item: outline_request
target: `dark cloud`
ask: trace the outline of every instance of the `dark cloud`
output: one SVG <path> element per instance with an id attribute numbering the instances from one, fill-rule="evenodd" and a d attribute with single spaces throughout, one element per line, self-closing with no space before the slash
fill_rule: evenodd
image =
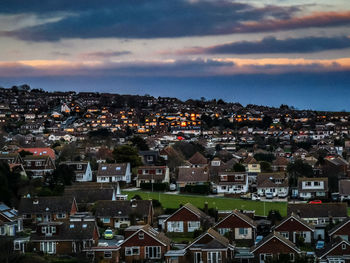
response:
<path id="1" fill-rule="evenodd" d="M 147 38 L 193 36 L 224 34 L 229 34 L 241 29 L 242 23 L 250 21 L 259 21 L 269 19 L 286 20 L 291 19 L 297 12 L 301 11 L 301 7 L 297 6 L 287 7 L 269 5 L 261 8 L 245 3 L 234 2 L 226 0 L 214 1 L 158 0 L 151 1 L 147 0 L 93 1 L 65 0 L 44 2 L 32 0 L 21 1 L 17 0 L 2 0 L 0 6 L 0 14 L 31 13 L 41 16 L 62 16 L 62 20 L 24 28 L 15 31 L 1 32 L 2 35 L 16 37 L 24 40 L 41 41 L 55 41 L 65 38 L 98 38 L 109 37 L 132 38 Z"/>
<path id="2" fill-rule="evenodd" d="M 259 41 L 244 41 L 236 42 L 204 48 L 197 47 L 177 52 L 179 53 L 194 54 L 251 54 L 274 53 L 306 53 L 348 48 L 350 47 L 350 38 L 345 36 L 341 36 L 339 37 L 315 37 L 293 38 L 289 38 L 281 40 L 277 39 L 274 37 L 266 37 Z"/>
<path id="3" fill-rule="evenodd" d="M 133 52 L 127 51 L 114 51 L 108 50 L 110 51 L 99 51 L 93 52 L 81 53 L 80 55 L 81 57 L 90 58 L 107 58 L 121 56 L 130 54 Z"/>

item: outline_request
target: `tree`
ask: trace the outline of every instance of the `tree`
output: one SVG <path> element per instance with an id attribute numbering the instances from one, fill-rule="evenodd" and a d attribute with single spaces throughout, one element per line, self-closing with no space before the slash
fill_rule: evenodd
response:
<path id="1" fill-rule="evenodd" d="M 128 145 L 124 145 L 116 147 L 113 152 L 114 159 L 117 163 L 121 163 L 128 162 L 131 164 L 131 167 L 136 167 L 142 165 L 141 159 L 136 148 L 132 146 Z"/>
<path id="2" fill-rule="evenodd" d="M 271 164 L 269 162 L 263 161 L 261 162 L 260 163 L 261 171 L 264 173 L 268 173 L 273 172 L 271 166 Z"/>
<path id="3" fill-rule="evenodd" d="M 241 164 L 240 163 L 236 163 L 233 167 L 234 171 L 237 172 L 245 172 L 246 171 L 245 167 Z"/>
<path id="4" fill-rule="evenodd" d="M 129 140 L 132 142 L 133 146 L 137 147 L 139 151 L 145 151 L 149 150 L 149 148 L 146 141 L 141 137 L 139 136 L 134 136 Z"/>
<path id="5" fill-rule="evenodd" d="M 314 175 L 312 167 L 309 164 L 305 163 L 301 160 L 297 160 L 293 163 L 289 163 L 287 167 L 287 171 L 289 174 L 289 178 L 290 176 L 289 182 L 290 186 L 297 186 L 297 182 L 299 177 L 313 177 Z"/>
<path id="6" fill-rule="evenodd" d="M 276 223 L 281 221 L 282 219 L 282 217 L 279 211 L 277 210 L 270 210 L 267 217 L 267 220 L 270 220 L 272 223 L 272 225 L 276 225 Z"/>

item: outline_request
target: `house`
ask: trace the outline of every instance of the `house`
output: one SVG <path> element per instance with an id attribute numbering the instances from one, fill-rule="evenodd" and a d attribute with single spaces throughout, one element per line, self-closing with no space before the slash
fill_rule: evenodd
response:
<path id="1" fill-rule="evenodd" d="M 116 239 L 115 242 L 102 242 L 97 244 L 99 245 L 90 247 L 83 249 L 83 252 L 85 252 L 87 258 L 91 260 L 91 262 L 95 262 L 114 263 L 119 263 L 120 257 L 120 247 L 117 243 Z"/>
<path id="2" fill-rule="evenodd" d="M 214 229 L 210 228 L 185 248 L 187 252 L 185 255 L 186 259 L 187 260 L 182 262 L 209 263 L 219 262 L 224 263 L 229 262 L 233 259 L 234 253 L 234 245 L 230 243 L 228 239 L 218 233 Z"/>
<path id="3" fill-rule="evenodd" d="M 346 263 L 350 262 L 349 258 L 350 252 L 350 242 L 339 237 L 337 237 L 327 244 L 326 244 L 325 248 L 317 252 L 318 262 L 323 263 Z"/>
<path id="4" fill-rule="evenodd" d="M 301 160 L 306 159 L 304 158 L 308 155 L 308 151 L 304 150 L 306 149 L 300 148 L 294 152 L 292 156 L 293 156 L 294 159 L 303 159 Z"/>
<path id="5" fill-rule="evenodd" d="M 155 165 L 159 158 L 159 152 L 157 151 L 147 150 L 149 151 L 140 151 L 139 154 L 144 165 Z"/>
<path id="6" fill-rule="evenodd" d="M 334 224 L 344 221 L 347 217 L 347 203 L 325 203 L 319 204 L 299 203 L 295 204 L 289 203 L 287 207 L 287 214 L 289 217 L 292 213 L 298 215 L 302 219 L 315 227 L 314 238 L 315 240 L 324 239 L 325 237 L 325 229 L 327 225 L 331 222 Z"/>
<path id="7" fill-rule="evenodd" d="M 256 174 L 261 173 L 261 169 L 260 164 L 254 157 L 250 156 L 249 156 L 245 159 L 244 159 L 242 164 L 246 167 L 246 171 L 250 174 Z"/>
<path id="8" fill-rule="evenodd" d="M 235 210 L 228 215 L 216 224 L 213 228 L 217 230 L 221 235 L 226 235 L 224 234 L 229 233 L 230 240 L 235 241 L 237 246 L 243 245 L 244 246 L 249 246 L 253 245 L 256 237 L 257 229 L 257 225 L 254 220 L 239 211 Z"/>
<path id="9" fill-rule="evenodd" d="M 196 230 L 201 228 L 210 222 L 211 222 L 211 218 L 201 210 L 189 203 L 187 203 L 181 207 L 171 215 L 163 221 L 164 227 L 163 227 L 165 232 L 169 232 L 184 233 L 193 232 Z"/>
<path id="10" fill-rule="evenodd" d="M 220 172 L 218 178 L 217 189 L 217 193 L 232 194 L 243 194 L 248 192 L 249 185 L 248 184 L 248 177 L 246 173 L 230 172 Z"/>
<path id="11" fill-rule="evenodd" d="M 136 182 L 136 187 L 140 187 L 141 183 L 169 183 L 170 179 L 169 172 L 169 168 L 166 166 L 142 166 L 138 168 Z"/>
<path id="12" fill-rule="evenodd" d="M 266 196 L 269 194 L 273 196 L 274 197 L 279 197 L 283 198 L 288 196 L 289 187 L 287 174 L 283 173 L 262 173 L 257 176 L 257 192 L 259 196 Z"/>
<path id="13" fill-rule="evenodd" d="M 203 167 L 207 165 L 208 163 L 208 161 L 201 153 L 197 152 L 187 161 L 191 164 L 192 167 Z"/>
<path id="14" fill-rule="evenodd" d="M 350 200 L 350 179 L 342 179 L 338 181 L 339 186 L 338 188 L 339 190 L 339 195 L 341 200 Z"/>
<path id="15" fill-rule="evenodd" d="M 350 238 L 350 218 L 347 218 L 347 219 L 340 223 L 336 225 L 336 226 L 329 230 L 328 235 L 329 235 L 331 239 L 335 239 L 337 237 L 341 237 L 343 240 L 350 241 L 349 236 Z"/>
<path id="16" fill-rule="evenodd" d="M 0 236 L 15 236 L 17 232 L 21 232 L 23 229 L 23 222 L 22 217 L 18 216 L 18 212 L 16 210 L 12 209 L 2 202 L 0 202 Z"/>
<path id="17" fill-rule="evenodd" d="M 178 170 L 178 177 L 177 182 L 178 188 L 182 188 L 186 186 L 188 184 L 203 184 L 209 182 L 209 170 L 208 166 L 204 166 L 206 167 L 179 167 Z"/>
<path id="18" fill-rule="evenodd" d="M 125 228 L 131 225 L 139 225 L 152 224 L 153 216 L 153 208 L 151 200 L 104 200 L 96 202 L 96 211 L 95 215 L 98 220 L 102 225 L 106 227 L 117 228 Z"/>
<path id="19" fill-rule="evenodd" d="M 23 165 L 25 170 L 28 175 L 30 175 L 35 178 L 35 177 L 39 178 L 43 177 L 47 174 L 51 174 L 53 173 L 55 168 L 55 164 L 53 160 L 50 156 L 42 156 L 28 155 L 23 158 Z"/>
<path id="20" fill-rule="evenodd" d="M 297 243 L 298 237 L 302 237 L 305 243 L 312 243 L 314 235 L 315 229 L 313 225 L 309 224 L 295 214 L 292 213 L 291 215 L 283 220 L 276 226 L 275 225 L 274 231 L 285 238 L 288 239 L 295 244 Z"/>
<path id="21" fill-rule="evenodd" d="M 75 162 L 62 162 L 61 164 L 67 165 L 69 167 L 74 171 L 75 175 L 75 181 L 80 182 L 85 182 L 92 181 L 92 170 L 90 164 L 90 162 L 86 161 L 77 161 Z"/>
<path id="22" fill-rule="evenodd" d="M 147 224 L 143 226 L 133 226 L 124 230 L 128 235 L 124 241 L 120 246 L 120 254 L 123 260 L 128 263 L 135 262 L 143 262 L 147 261 L 154 262 L 163 262 L 165 253 L 170 249 L 171 240 L 162 233 L 157 231 Z"/>
<path id="23" fill-rule="evenodd" d="M 294 245 L 291 241 L 287 239 L 275 232 L 272 232 L 264 238 L 261 241 L 251 248 L 251 253 L 253 253 L 255 258 L 255 262 L 263 263 L 268 261 L 268 260 L 273 258 L 278 259 L 286 259 L 290 261 L 294 261 L 296 257 L 300 255 L 301 253 L 300 249 Z"/>
<path id="24" fill-rule="evenodd" d="M 288 159 L 284 157 L 280 157 L 280 156 L 273 160 L 272 165 L 271 167 L 274 172 L 285 172 L 289 163 Z"/>
<path id="25" fill-rule="evenodd" d="M 0 162 L 4 162 L 10 165 L 11 164 L 20 164 L 22 163 L 22 159 L 20 155 L 17 153 L 3 153 L 1 154 L 0 155 Z"/>
<path id="26" fill-rule="evenodd" d="M 66 219 L 75 214 L 78 210 L 75 198 L 69 197 L 48 197 L 26 198 L 22 198 L 19 205 L 19 215 L 22 216 L 24 223 L 33 223 L 48 222 Z"/>
<path id="27" fill-rule="evenodd" d="M 30 240 L 35 251 L 41 252 L 47 254 L 68 255 L 81 253 L 85 249 L 97 245 L 99 237 L 98 228 L 94 219 L 82 219 L 78 220 L 74 220 L 66 221 L 44 222 L 37 224 L 35 233 L 32 233 Z"/>
<path id="28" fill-rule="evenodd" d="M 118 163 L 120 164 L 115 163 L 111 164 L 104 163 L 100 163 L 98 168 L 97 175 L 97 182 L 100 183 L 119 182 L 124 181 L 122 182 L 130 183 L 131 181 L 131 172 L 130 163 Z"/>
<path id="29" fill-rule="evenodd" d="M 306 199 L 313 199 L 311 198 L 323 199 L 328 198 L 328 178 L 319 178 L 321 177 L 315 178 L 303 178 L 299 177 L 298 180 L 298 188 L 299 198 Z"/>

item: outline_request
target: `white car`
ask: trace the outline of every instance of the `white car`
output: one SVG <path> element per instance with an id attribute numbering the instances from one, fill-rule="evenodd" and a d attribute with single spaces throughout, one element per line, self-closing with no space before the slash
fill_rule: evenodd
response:
<path id="1" fill-rule="evenodd" d="M 260 201 L 260 197 L 256 194 L 252 194 L 251 196 L 251 200 L 256 201 Z"/>

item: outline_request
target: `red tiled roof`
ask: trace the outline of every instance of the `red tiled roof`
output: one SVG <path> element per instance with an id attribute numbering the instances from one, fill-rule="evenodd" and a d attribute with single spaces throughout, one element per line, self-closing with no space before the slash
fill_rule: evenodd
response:
<path id="1" fill-rule="evenodd" d="M 53 160 L 55 160 L 55 154 L 54 150 L 48 147 L 44 148 L 21 148 L 17 151 L 19 152 L 24 151 L 30 152 L 34 155 L 32 156 L 48 156 Z"/>

